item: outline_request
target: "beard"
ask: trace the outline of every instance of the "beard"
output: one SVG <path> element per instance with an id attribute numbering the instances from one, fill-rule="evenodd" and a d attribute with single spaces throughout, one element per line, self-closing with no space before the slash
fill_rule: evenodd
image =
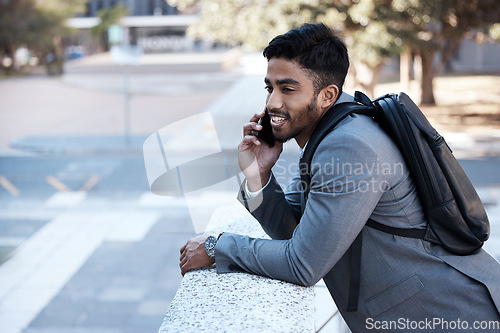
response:
<path id="1" fill-rule="evenodd" d="M 316 106 L 317 94 L 314 94 L 308 105 L 297 114 L 296 118 L 292 120 L 288 112 L 281 114 L 286 117 L 289 121 L 301 125 L 297 127 L 292 129 L 291 133 L 276 133 L 273 128 L 273 133 L 277 141 L 284 143 L 298 136 L 301 132 L 305 130 L 309 124 L 310 116 L 311 112 L 315 109 Z"/>

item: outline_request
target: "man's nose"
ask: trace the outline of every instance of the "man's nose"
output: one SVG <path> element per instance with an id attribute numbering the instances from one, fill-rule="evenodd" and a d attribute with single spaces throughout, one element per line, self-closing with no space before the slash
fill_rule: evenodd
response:
<path id="1" fill-rule="evenodd" d="M 277 110 L 281 109 L 283 105 L 283 101 L 279 93 L 280 92 L 273 91 L 268 95 L 266 106 L 268 110 Z"/>

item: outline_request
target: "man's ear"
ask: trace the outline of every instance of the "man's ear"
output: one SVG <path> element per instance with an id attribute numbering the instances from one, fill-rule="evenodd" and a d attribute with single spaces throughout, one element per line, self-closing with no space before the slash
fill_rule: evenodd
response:
<path id="1" fill-rule="evenodd" d="M 335 85 L 333 84 L 322 89 L 320 93 L 320 99 L 319 101 L 321 108 L 325 109 L 329 109 L 336 101 L 338 97 L 340 89 Z"/>

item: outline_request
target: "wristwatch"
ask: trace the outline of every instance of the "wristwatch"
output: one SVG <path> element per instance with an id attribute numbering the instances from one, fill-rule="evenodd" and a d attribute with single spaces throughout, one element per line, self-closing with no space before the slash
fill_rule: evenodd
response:
<path id="1" fill-rule="evenodd" d="M 216 236 L 212 235 L 207 238 L 205 242 L 205 249 L 208 256 L 214 259 L 215 257 L 215 247 L 217 243 L 218 240 L 223 233 L 221 233 Z"/>

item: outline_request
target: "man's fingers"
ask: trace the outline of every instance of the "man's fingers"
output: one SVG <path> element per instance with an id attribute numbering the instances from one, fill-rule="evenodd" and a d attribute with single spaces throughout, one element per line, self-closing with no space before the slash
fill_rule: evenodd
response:
<path id="1" fill-rule="evenodd" d="M 265 114 L 265 110 L 259 113 L 255 113 L 250 120 L 250 122 L 254 122 L 257 123 L 261 117 L 262 118 Z"/>
<path id="2" fill-rule="evenodd" d="M 182 268 L 182 266 L 184 266 L 187 262 L 187 258 L 185 257 L 181 259 L 180 262 L 179 266 Z"/>
<path id="3" fill-rule="evenodd" d="M 184 251 L 187 245 L 187 242 L 185 245 L 181 247 L 180 251 L 181 255 Z"/>
<path id="4" fill-rule="evenodd" d="M 261 141 L 256 137 L 251 135 L 248 135 L 244 137 L 242 141 L 239 145 L 238 147 L 240 152 L 242 152 L 253 148 L 253 147 L 261 145 Z"/>
<path id="5" fill-rule="evenodd" d="M 181 266 L 181 275 L 184 276 L 185 274 L 189 269 L 187 269 L 186 265 L 182 265 L 184 266 Z"/>
<path id="6" fill-rule="evenodd" d="M 243 127 L 243 135 L 245 136 L 251 134 L 255 134 L 255 132 L 262 130 L 262 126 L 258 123 L 260 119 L 264 116 L 265 112 L 263 111 L 264 112 L 254 114 L 254 116 L 250 119 L 249 123 L 245 124 Z"/>
<path id="7" fill-rule="evenodd" d="M 262 144 L 261 143 L 261 142 L 256 136 L 250 135 L 248 135 L 243 138 L 242 143 L 258 145 Z"/>
<path id="8" fill-rule="evenodd" d="M 186 272 L 187 272 L 192 269 L 199 268 L 200 266 L 195 263 L 193 263 L 193 260 L 184 259 L 179 265 L 181 269 L 181 275 L 184 276 Z"/>
<path id="9" fill-rule="evenodd" d="M 180 261 L 179 266 L 181 269 L 181 275 L 184 276 L 184 274 L 192 268 L 192 264 L 190 260 L 189 261 L 187 256 L 183 256 L 185 257 Z"/>
<path id="10" fill-rule="evenodd" d="M 256 133 L 262 129 L 262 126 L 259 124 L 255 122 L 251 122 L 244 125 L 243 130 L 243 134 L 244 136 L 249 135 L 256 135 Z"/>

